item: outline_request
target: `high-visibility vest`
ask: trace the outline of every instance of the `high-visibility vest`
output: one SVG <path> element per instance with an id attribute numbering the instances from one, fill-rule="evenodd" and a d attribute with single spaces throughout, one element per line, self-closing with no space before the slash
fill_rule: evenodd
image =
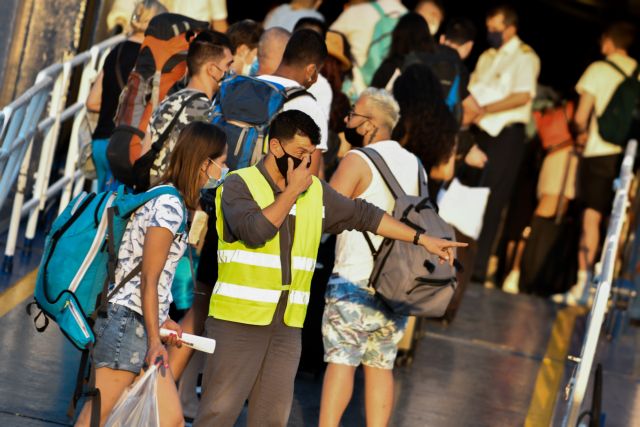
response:
<path id="1" fill-rule="evenodd" d="M 284 321 L 287 326 L 302 328 L 304 322 L 310 295 L 310 286 L 316 263 L 317 254 L 322 232 L 323 210 L 323 189 L 319 180 L 314 176 L 312 184 L 306 192 L 299 196 L 290 214 L 295 215 L 295 229 L 291 257 L 292 281 L 290 285 L 283 285 L 280 251 L 280 232 L 262 246 L 253 248 L 240 241 L 229 243 L 224 240 L 224 216 L 221 206 L 221 197 L 225 185 L 219 188 L 216 196 L 218 247 L 218 278 L 210 299 L 209 316 L 218 319 L 253 325 L 267 325 L 272 322 L 282 291 L 289 291 Z M 273 191 L 267 180 L 257 168 L 253 166 L 235 171 L 245 182 L 253 198 L 262 210 L 272 204 L 275 199 Z"/>

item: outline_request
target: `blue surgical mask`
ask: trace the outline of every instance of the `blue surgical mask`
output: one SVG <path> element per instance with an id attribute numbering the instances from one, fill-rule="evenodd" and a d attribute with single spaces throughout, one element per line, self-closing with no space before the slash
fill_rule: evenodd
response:
<path id="1" fill-rule="evenodd" d="M 256 57 L 252 63 L 249 72 L 249 76 L 256 76 L 259 68 L 258 58 Z"/>
<path id="2" fill-rule="evenodd" d="M 204 185 L 203 189 L 209 189 L 216 188 L 223 184 L 224 181 L 229 172 L 229 168 L 227 167 L 222 167 L 217 164 L 217 163 L 212 161 L 220 170 L 221 171 L 220 178 L 208 177 L 209 178 L 206 184 Z"/>

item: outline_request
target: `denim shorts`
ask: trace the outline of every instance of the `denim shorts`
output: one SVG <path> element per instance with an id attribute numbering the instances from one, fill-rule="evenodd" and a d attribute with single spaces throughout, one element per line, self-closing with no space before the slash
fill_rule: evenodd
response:
<path id="1" fill-rule="evenodd" d="M 147 337 L 143 317 L 138 313 L 122 305 L 109 303 L 106 317 L 98 316 L 93 329 L 96 337 L 96 342 L 94 348 L 94 362 L 96 368 L 108 367 L 112 369 L 129 371 L 137 375 L 142 370 L 147 350 Z"/>
<path id="2" fill-rule="evenodd" d="M 397 346 L 403 335 L 407 324 L 407 317 L 395 314 L 373 293 L 367 289 L 368 280 L 354 283 L 334 274 L 329 281 L 325 297 L 325 306 L 322 322 L 323 343 L 325 351 L 324 360 L 329 363 L 356 366 L 361 364 L 380 369 L 392 369 L 397 353 Z"/>

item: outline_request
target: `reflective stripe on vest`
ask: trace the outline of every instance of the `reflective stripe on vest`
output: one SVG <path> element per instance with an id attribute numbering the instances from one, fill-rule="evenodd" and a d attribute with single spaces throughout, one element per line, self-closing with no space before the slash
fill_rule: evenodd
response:
<path id="1" fill-rule="evenodd" d="M 240 241 L 229 243 L 224 240 L 224 220 L 221 205 L 221 196 L 224 189 L 224 185 L 218 190 L 216 199 L 218 243 L 218 280 L 212 294 L 209 311 L 209 315 L 219 319 L 254 325 L 267 325 L 271 323 L 283 291 L 289 290 L 284 318 L 285 325 L 302 328 L 310 296 L 310 286 L 315 268 L 318 249 L 322 232 L 323 206 L 322 184 L 314 176 L 312 184 L 306 192 L 299 196 L 292 210 L 295 214 L 295 229 L 291 257 L 292 281 L 290 285 L 283 286 L 282 279 L 280 248 L 280 233 L 259 248 L 250 248 Z M 274 202 L 274 194 L 267 180 L 255 166 L 234 172 L 244 180 L 258 206 L 263 209 Z"/>

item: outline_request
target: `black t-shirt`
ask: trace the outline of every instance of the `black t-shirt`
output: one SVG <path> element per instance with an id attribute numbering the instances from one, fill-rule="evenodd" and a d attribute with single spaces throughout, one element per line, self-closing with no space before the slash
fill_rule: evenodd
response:
<path id="1" fill-rule="evenodd" d="M 141 44 L 127 40 L 119 44 L 108 54 L 103 67 L 103 75 L 101 103 L 98 122 L 93 134 L 93 139 L 101 139 L 110 137 L 115 127 L 114 120 L 118 105 L 119 97 L 124 85 L 126 85 L 128 77 L 135 64 Z M 115 68 L 119 65 L 122 86 Z"/>
<path id="2" fill-rule="evenodd" d="M 213 287 L 217 281 L 218 271 L 217 255 L 218 245 L 218 237 L 216 227 L 216 222 L 215 209 L 212 209 L 208 222 L 208 227 L 201 253 L 196 275 L 197 281 L 201 282 L 208 286 Z"/>

